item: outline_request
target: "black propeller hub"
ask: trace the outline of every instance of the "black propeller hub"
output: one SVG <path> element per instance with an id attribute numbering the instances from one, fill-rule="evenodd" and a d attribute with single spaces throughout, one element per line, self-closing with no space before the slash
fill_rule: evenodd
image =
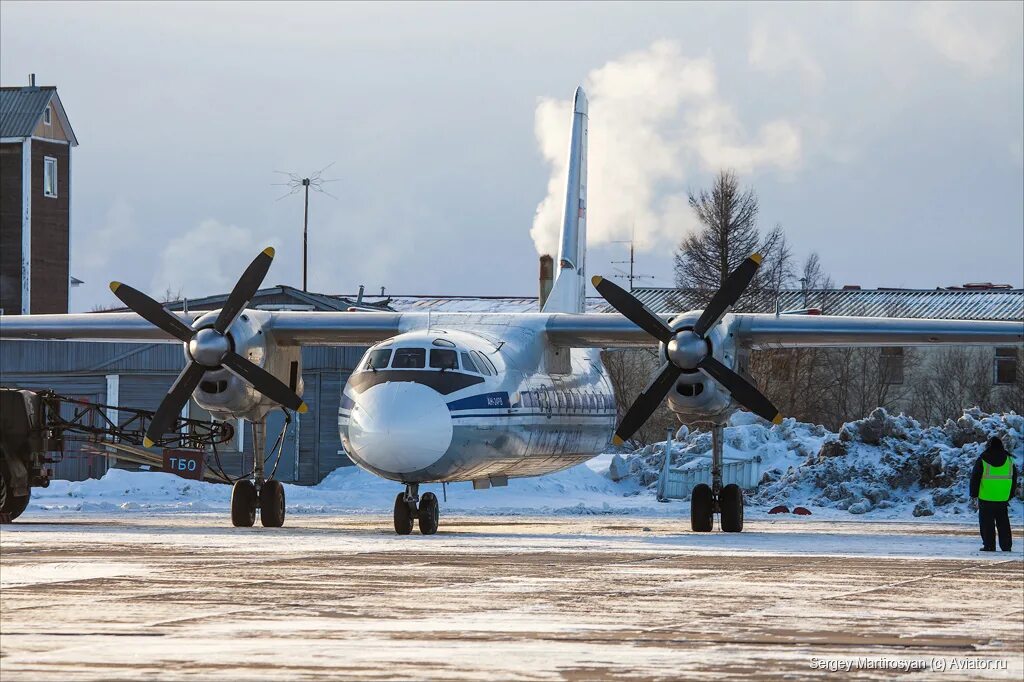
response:
<path id="1" fill-rule="evenodd" d="M 224 358 L 231 350 L 231 343 L 227 336 L 218 332 L 212 328 L 205 328 L 198 331 L 188 344 L 188 352 L 192 359 L 199 364 L 209 368 L 215 368 L 220 366 Z"/>
<path id="2" fill-rule="evenodd" d="M 682 330 L 673 336 L 666 346 L 666 355 L 668 360 L 678 367 L 685 370 L 696 370 L 700 362 L 710 354 L 709 344 L 707 340 L 698 336 L 691 330 Z"/>

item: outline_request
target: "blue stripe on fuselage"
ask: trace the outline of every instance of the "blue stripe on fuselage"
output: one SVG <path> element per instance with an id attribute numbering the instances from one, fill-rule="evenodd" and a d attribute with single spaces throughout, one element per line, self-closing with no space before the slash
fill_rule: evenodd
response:
<path id="1" fill-rule="evenodd" d="M 510 407 L 509 396 L 507 392 L 493 392 L 471 396 L 448 403 L 450 411 L 457 411 L 473 409 L 501 409 Z"/>

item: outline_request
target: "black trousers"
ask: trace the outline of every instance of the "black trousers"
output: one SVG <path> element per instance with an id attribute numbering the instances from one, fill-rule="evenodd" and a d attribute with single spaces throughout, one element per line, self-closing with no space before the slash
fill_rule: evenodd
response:
<path id="1" fill-rule="evenodd" d="M 1012 543 L 1011 531 L 1008 513 L 1008 503 L 979 500 L 978 505 L 980 531 L 984 547 L 995 549 L 996 534 L 998 530 L 999 548 L 1004 551 L 1010 551 Z"/>

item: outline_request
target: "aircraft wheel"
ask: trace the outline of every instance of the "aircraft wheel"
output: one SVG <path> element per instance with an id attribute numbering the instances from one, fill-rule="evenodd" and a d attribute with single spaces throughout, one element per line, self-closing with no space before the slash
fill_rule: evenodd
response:
<path id="1" fill-rule="evenodd" d="M 710 532 L 713 528 L 713 494 L 710 486 L 706 484 L 699 484 L 692 490 L 691 501 L 691 527 L 694 532 Z"/>
<path id="2" fill-rule="evenodd" d="M 721 491 L 719 498 L 721 530 L 725 532 L 741 532 L 743 528 L 743 492 L 737 484 L 727 484 Z"/>
<path id="3" fill-rule="evenodd" d="M 254 525 L 256 516 L 257 496 L 254 482 L 244 479 L 235 482 L 232 490 L 231 501 L 231 519 L 234 527 L 250 527 Z"/>
<path id="4" fill-rule="evenodd" d="M 273 479 L 265 482 L 260 492 L 260 513 L 262 525 L 266 527 L 283 527 L 285 516 L 285 492 L 281 482 Z"/>
<path id="5" fill-rule="evenodd" d="M 413 531 L 414 518 L 413 511 L 408 503 L 406 502 L 404 493 L 399 493 L 396 498 L 394 508 L 394 525 L 396 533 L 400 535 L 408 535 Z"/>
<path id="6" fill-rule="evenodd" d="M 12 521 L 20 516 L 26 508 L 30 500 L 31 490 L 28 495 L 20 496 L 16 496 L 11 493 L 9 484 L 10 478 L 6 471 L 6 467 L 1 459 L 0 461 L 0 513 L 9 515 L 9 520 Z"/>
<path id="7" fill-rule="evenodd" d="M 418 515 L 419 526 L 420 532 L 424 535 L 431 535 L 436 533 L 439 523 L 439 506 L 437 498 L 433 493 L 427 492 L 420 499 Z"/>

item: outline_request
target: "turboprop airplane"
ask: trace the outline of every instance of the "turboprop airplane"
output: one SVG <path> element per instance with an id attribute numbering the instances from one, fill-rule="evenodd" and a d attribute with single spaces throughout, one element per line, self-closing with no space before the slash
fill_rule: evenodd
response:
<path id="1" fill-rule="evenodd" d="M 418 494 L 423 483 L 473 481 L 474 487 L 505 486 L 510 478 L 540 475 L 564 469 L 602 453 L 610 440 L 617 445 L 630 438 L 667 396 L 669 407 L 683 420 L 713 423 L 712 485 L 697 485 L 691 497 L 691 528 L 710 532 L 716 512 L 723 532 L 743 530 L 743 496 L 739 486 L 722 481 L 722 427 L 734 409 L 744 408 L 775 424 L 783 417 L 747 374 L 750 350 L 773 347 L 830 346 L 904 346 L 942 344 L 1018 344 L 1024 341 L 1024 326 L 1007 322 L 748 314 L 729 312 L 761 266 L 761 257 L 754 253 L 730 275 L 706 308 L 668 318 L 653 314 L 627 292 L 597 275 L 593 286 L 619 313 L 584 314 L 587 204 L 587 100 L 582 89 L 575 90 L 566 189 L 556 276 L 550 295 L 538 313 L 277 312 L 246 308 L 270 268 L 274 251 L 266 248 L 246 269 L 221 310 L 192 315 L 172 313 L 140 291 L 115 281 L 110 288 L 134 313 L 0 316 L 0 338 L 182 342 L 187 363 L 153 418 L 146 438 L 150 445 L 168 431 L 190 396 L 218 419 L 244 418 L 252 422 L 255 452 L 263 452 L 266 414 L 275 408 L 302 412 L 301 345 L 370 345 L 344 387 L 339 410 L 339 432 L 347 453 L 358 466 L 403 486 L 394 503 L 394 524 L 397 534 L 410 534 L 416 521 L 422 534 L 433 534 L 438 529 L 439 505 L 434 493 Z M 656 345 L 663 365 L 616 426 L 616 402 L 599 350 L 620 347 L 650 347 Z M 253 526 L 258 509 L 264 526 L 284 524 L 284 488 L 263 472 L 263 457 L 256 457 L 252 476 L 234 483 L 230 513 L 235 526 Z"/>

